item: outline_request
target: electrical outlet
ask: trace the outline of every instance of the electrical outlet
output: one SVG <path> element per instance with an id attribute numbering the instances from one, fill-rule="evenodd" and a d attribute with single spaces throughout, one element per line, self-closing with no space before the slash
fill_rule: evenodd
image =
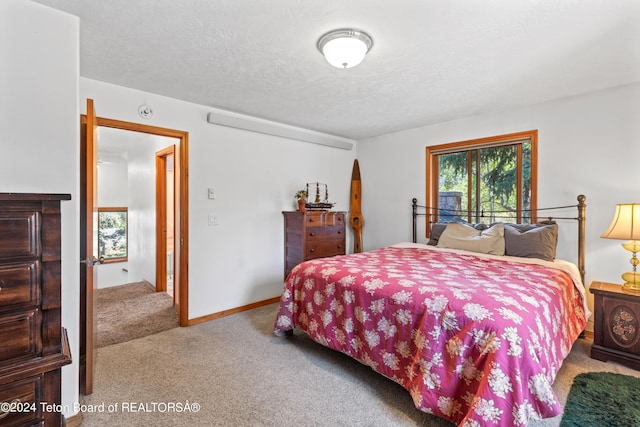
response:
<path id="1" fill-rule="evenodd" d="M 215 198 L 215 189 L 213 188 L 208 188 L 208 199 L 214 200 Z"/>
<path id="2" fill-rule="evenodd" d="M 208 217 L 208 225 L 211 226 L 217 226 L 219 225 L 218 221 L 218 217 L 212 214 L 209 214 Z"/>

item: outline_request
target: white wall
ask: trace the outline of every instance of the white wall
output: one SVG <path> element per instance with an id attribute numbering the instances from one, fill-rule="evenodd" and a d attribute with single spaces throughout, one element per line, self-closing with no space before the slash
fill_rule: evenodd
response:
<path id="1" fill-rule="evenodd" d="M 129 144 L 128 159 L 128 173 L 129 179 L 127 192 L 129 212 L 129 255 L 128 259 L 129 273 L 129 280 L 133 282 L 145 280 L 155 286 L 156 280 L 156 164 L 155 152 L 174 144 L 180 143 L 176 138 L 167 138 L 138 133 L 139 139 Z"/>
<path id="2" fill-rule="evenodd" d="M 98 116 L 180 130 L 189 131 L 189 318 L 195 318 L 277 296 L 281 292 L 283 281 L 283 210 L 295 210 L 294 193 L 307 182 L 320 182 L 328 184 L 331 200 L 337 203 L 334 209 L 348 211 L 351 173 L 355 152 L 250 132 L 206 123 L 206 116 L 210 108 L 89 79 L 80 78 L 80 104 L 84 105 L 86 97 L 94 99 Z M 153 118 L 146 120 L 139 117 L 137 111 L 140 104 L 148 104 L 153 110 Z M 209 214 L 217 217 L 219 226 L 208 226 Z M 207 188 L 215 188 L 215 200 L 207 199 Z M 347 234 L 350 249 L 351 234 Z M 134 179 L 130 169 L 129 180 Z"/>
<path id="3" fill-rule="evenodd" d="M 619 241 L 603 239 L 599 237 L 610 223 L 617 203 L 640 202 L 640 168 L 636 167 L 640 154 L 640 83 L 508 111 L 476 116 L 419 128 L 358 142 L 358 155 L 363 181 L 364 246 L 366 250 L 411 239 L 410 207 L 411 197 L 417 197 L 424 205 L 426 169 L 425 146 L 441 144 L 534 129 L 539 129 L 538 154 L 538 207 L 555 206 L 576 203 L 576 195 L 583 194 L 587 195 L 586 247 L 586 285 L 593 280 L 620 282 L 620 274 L 630 268 L 628 261 L 631 255 L 622 249 Z M 575 262 L 577 235 L 574 223 L 562 222 L 558 256 Z M 419 237 L 424 241 L 424 222 L 420 220 Z"/>
<path id="4" fill-rule="evenodd" d="M 103 164 L 99 164 L 97 173 L 98 191 L 98 207 L 126 207 L 128 204 L 128 162 L 124 159 L 112 160 Z"/>
<path id="5" fill-rule="evenodd" d="M 79 279 L 78 275 L 79 245 L 79 123 L 78 116 L 79 23 L 77 18 L 40 5 L 22 0 L 2 0 L 0 4 L 0 132 L 0 145 L 4 160 L 0 169 L 0 192 L 70 193 L 72 201 L 62 202 L 62 325 L 67 329 L 74 363 L 62 368 L 62 403 L 69 406 L 78 401 L 79 307 Z M 64 416 L 74 415 L 64 410 Z"/>
<path id="6" fill-rule="evenodd" d="M 122 285 L 130 282 L 128 272 L 128 262 L 116 262 L 114 263 L 109 263 L 98 265 L 97 268 L 98 283 L 97 288 L 101 289 L 104 288 Z"/>

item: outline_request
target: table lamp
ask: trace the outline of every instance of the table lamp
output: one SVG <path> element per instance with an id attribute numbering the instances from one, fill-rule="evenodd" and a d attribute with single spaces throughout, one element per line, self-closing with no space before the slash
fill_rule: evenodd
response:
<path id="1" fill-rule="evenodd" d="M 634 203 L 630 204 L 617 204 L 616 211 L 613 219 L 609 227 L 600 237 L 604 238 L 628 240 L 622 244 L 623 248 L 633 253 L 630 262 L 632 266 L 632 272 L 627 272 L 621 275 L 624 281 L 623 289 L 635 292 L 640 292 L 640 274 L 636 271 L 640 261 L 635 254 L 640 251 L 640 203 Z"/>

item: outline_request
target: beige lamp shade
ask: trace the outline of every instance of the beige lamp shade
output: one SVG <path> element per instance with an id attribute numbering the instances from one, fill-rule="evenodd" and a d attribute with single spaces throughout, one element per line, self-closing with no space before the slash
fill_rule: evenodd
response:
<path id="1" fill-rule="evenodd" d="M 633 268 L 632 272 L 623 273 L 622 277 L 625 282 L 622 289 L 635 292 L 640 292 L 640 273 L 637 273 L 637 266 L 640 265 L 640 261 L 635 254 L 640 252 L 640 203 L 633 203 L 631 204 L 618 204 L 612 221 L 608 229 L 600 237 L 613 239 L 626 240 L 622 245 L 624 249 L 632 253 L 633 255 L 630 261 Z"/>
<path id="2" fill-rule="evenodd" d="M 612 221 L 609 227 L 600 237 L 606 238 L 624 240 L 640 240 L 640 203 L 634 203 L 630 204 L 618 204 Z"/>

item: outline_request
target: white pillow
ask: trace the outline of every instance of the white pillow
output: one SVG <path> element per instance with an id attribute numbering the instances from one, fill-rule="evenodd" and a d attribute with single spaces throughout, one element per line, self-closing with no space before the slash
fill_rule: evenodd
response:
<path id="1" fill-rule="evenodd" d="M 447 224 L 439 239 L 437 246 L 443 248 L 460 249 L 475 252 L 497 255 L 504 255 L 505 251 L 504 228 L 504 223 L 498 223 L 485 230 L 478 230 L 472 227 L 460 223 L 452 222 Z"/>

